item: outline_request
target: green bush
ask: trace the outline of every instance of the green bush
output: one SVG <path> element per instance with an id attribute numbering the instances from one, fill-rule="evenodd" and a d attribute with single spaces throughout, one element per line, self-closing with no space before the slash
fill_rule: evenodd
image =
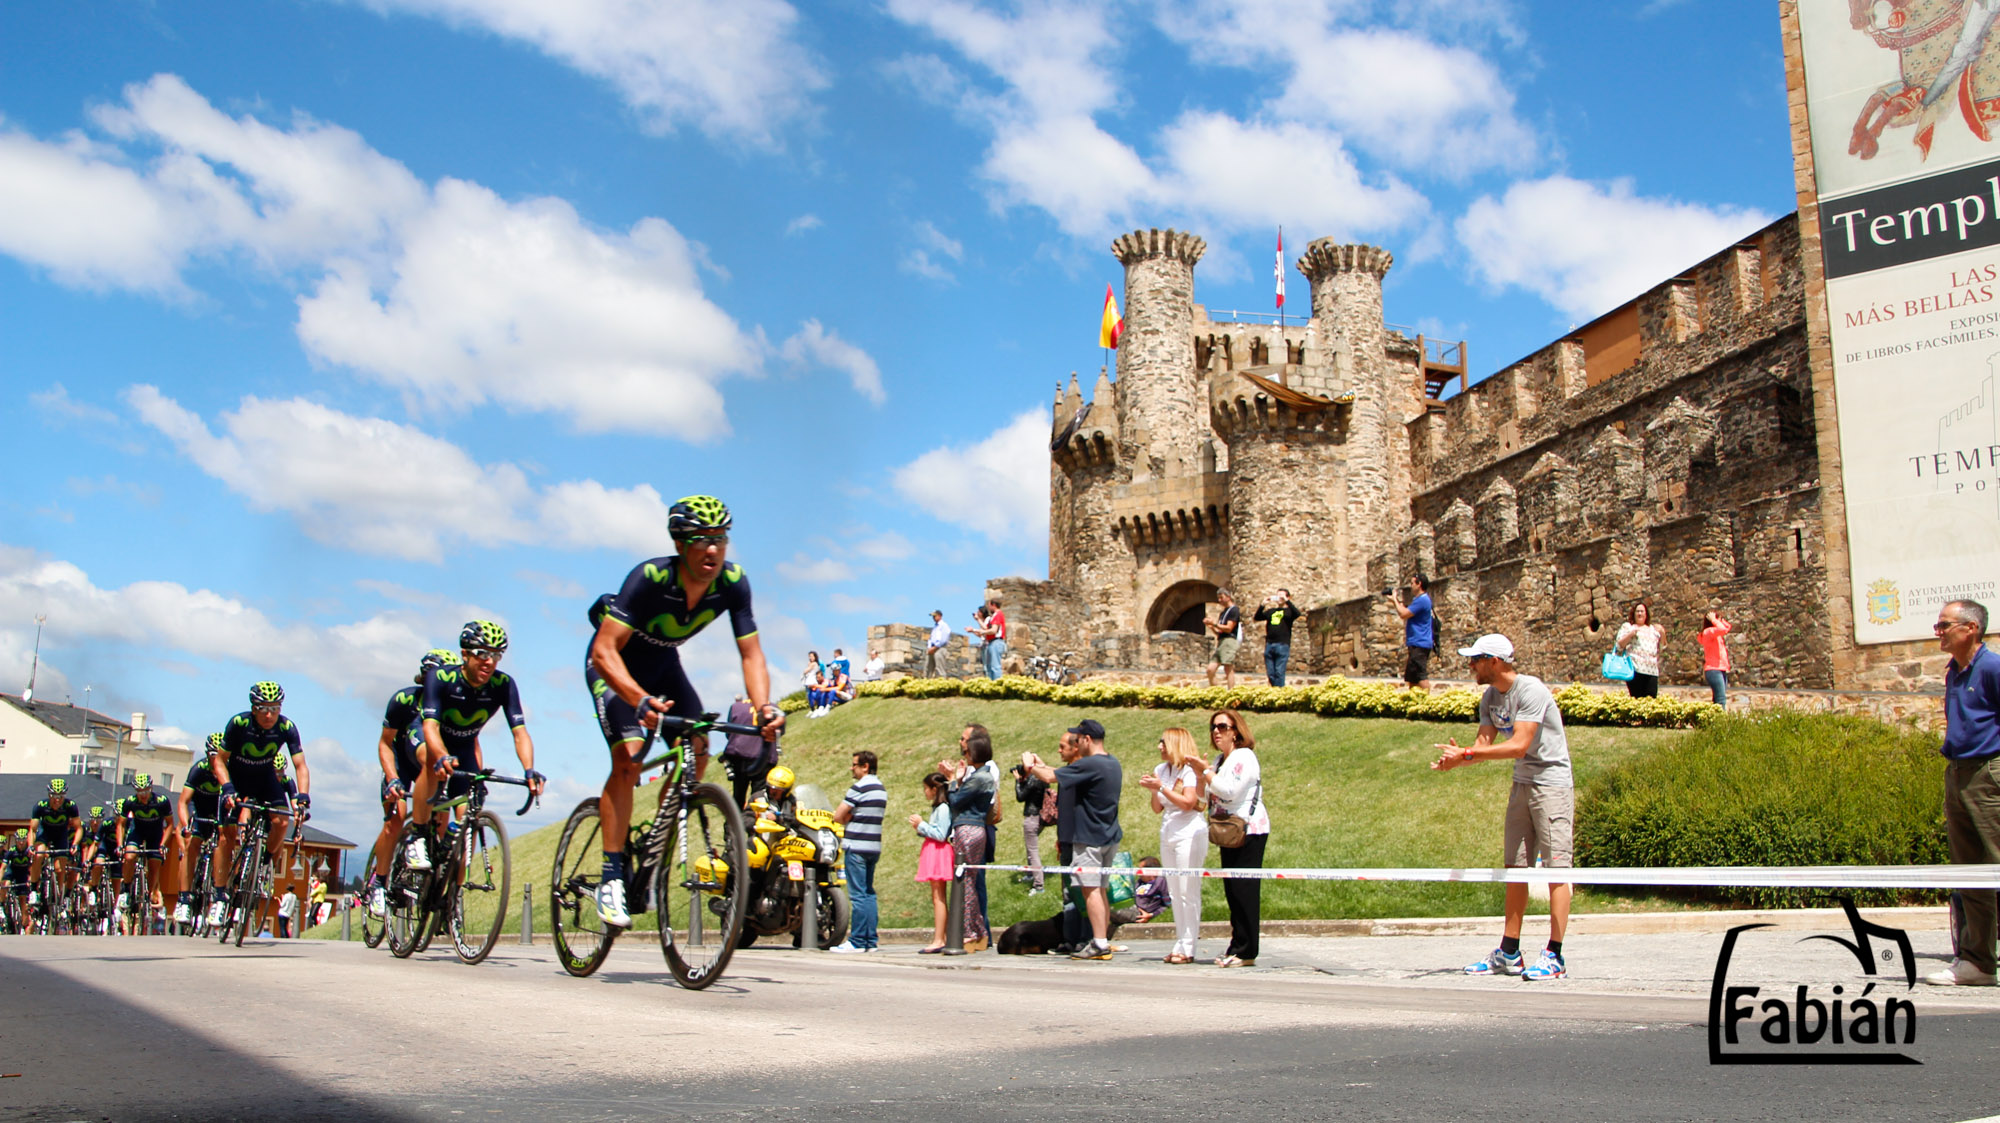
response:
<path id="1" fill-rule="evenodd" d="M 1775 712 L 1764 716 L 1717 718 L 1679 742 L 1614 768 L 1578 793 L 1576 856 L 1579 865 L 1644 867 L 1940 864 L 1948 861 L 1942 818 L 1942 761 L 1938 736 L 1852 716 Z M 1696 891 L 1698 898 L 1764 908 L 1826 903 L 1837 891 L 1770 887 L 1714 888 Z M 1857 904 L 1933 903 L 1944 895 L 1935 891 L 1855 891 Z"/>
<path id="2" fill-rule="evenodd" d="M 1023 700 L 1073 706 L 1194 710 L 1228 708 L 1264 713 L 1297 712 L 1329 717 L 1387 717 L 1455 723 L 1475 720 L 1479 692 L 1461 688 L 1433 694 L 1387 683 L 1360 683 L 1336 676 L 1319 685 L 1293 687 L 1145 686 L 1124 682 L 1088 681 L 1072 686 L 1059 686 L 1016 675 L 1000 679 L 902 678 L 858 685 L 860 696 L 926 699 L 962 697 L 986 700 Z M 1572 684 L 1556 694 L 1566 724 L 1669 728 L 1696 727 L 1722 711 L 1709 703 L 1627 697 Z"/>

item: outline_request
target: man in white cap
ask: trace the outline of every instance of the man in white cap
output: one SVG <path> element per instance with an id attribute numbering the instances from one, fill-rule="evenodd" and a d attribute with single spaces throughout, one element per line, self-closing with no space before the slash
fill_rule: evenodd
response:
<path id="1" fill-rule="evenodd" d="M 1573 780 L 1562 717 L 1553 696 L 1541 679 L 1515 671 L 1513 644 L 1502 634 L 1486 634 L 1458 653 L 1468 658 L 1475 682 L 1485 688 L 1479 706 L 1479 729 L 1473 745 L 1461 748 L 1453 739 L 1436 747 L 1441 754 L 1431 767 L 1439 772 L 1482 760 L 1515 760 L 1504 830 L 1505 866 L 1513 868 L 1531 867 L 1538 855 L 1547 868 L 1571 867 L 1574 812 Z M 1566 977 L 1562 946 L 1573 888 L 1567 884 L 1550 885 L 1550 941 L 1538 961 L 1524 968 L 1519 941 L 1529 895 L 1526 883 L 1507 883 L 1502 944 L 1485 958 L 1464 968 L 1468 975 L 1520 975 L 1531 980 Z"/>

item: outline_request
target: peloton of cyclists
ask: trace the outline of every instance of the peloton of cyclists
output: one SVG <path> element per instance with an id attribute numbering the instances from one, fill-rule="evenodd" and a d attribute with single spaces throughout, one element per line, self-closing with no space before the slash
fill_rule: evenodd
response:
<path id="1" fill-rule="evenodd" d="M 466 623 L 460 634 L 462 666 L 440 666 L 426 671 L 421 701 L 421 742 L 417 749 L 419 768 L 411 787 L 413 812 L 428 829 L 414 837 L 406 850 L 405 861 L 414 871 L 433 868 L 426 834 L 438 829 L 427 809 L 441 778 L 450 777 L 446 790 L 448 798 L 465 792 L 471 781 L 456 776 L 457 771 L 476 772 L 484 769 L 478 734 L 490 717 L 503 712 L 512 731 L 515 751 L 531 791 L 540 794 L 545 778 L 534 769 L 534 750 L 514 679 L 497 669 L 509 643 L 505 628 L 493 621 L 477 620 Z"/>
<path id="2" fill-rule="evenodd" d="M 284 753 L 295 771 L 296 809 L 302 812 L 310 808 L 309 774 L 296 724 L 282 716 L 283 689 L 277 682 L 263 681 L 254 684 L 249 692 L 250 710 L 232 717 L 225 727 L 222 746 L 213 763 L 224 803 L 239 799 L 284 808 L 289 798 L 285 781 L 281 779 L 276 759 Z M 219 925 L 225 920 L 224 890 L 241 827 L 249 822 L 250 808 L 240 807 L 234 823 L 223 826 L 214 859 L 212 880 L 218 898 L 209 910 L 208 924 Z M 289 859 L 287 837 L 292 817 L 283 811 L 271 812 L 271 846 L 274 868 L 284 869 Z"/>
<path id="3" fill-rule="evenodd" d="M 732 519 L 727 507 L 711 495 L 680 498 L 669 510 L 669 531 L 678 552 L 641 563 L 630 571 L 619 591 L 592 606 L 596 632 L 586 655 L 585 677 L 612 761 L 600 802 L 604 870 L 596 898 L 599 915 L 605 924 L 623 928 L 632 925 L 624 893 L 625 845 L 645 737 L 665 711 L 695 718 L 704 710 L 681 664 L 677 649 L 725 611 L 731 618 L 748 698 L 768 740 L 777 737 L 784 715 L 769 701 L 769 672 L 755 624 L 749 580 L 740 567 L 725 560 Z M 707 746 L 703 738 L 694 746 L 697 779 L 706 770 Z"/>

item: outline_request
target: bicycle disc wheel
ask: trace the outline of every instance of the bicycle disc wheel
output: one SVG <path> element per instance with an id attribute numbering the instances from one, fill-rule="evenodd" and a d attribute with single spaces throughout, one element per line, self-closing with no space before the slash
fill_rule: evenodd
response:
<path id="1" fill-rule="evenodd" d="M 390 951 L 398 958 L 406 958 L 426 944 L 431 914 L 423 905 L 426 875 L 407 866 L 406 849 L 418 835 L 416 826 L 406 825 L 396 844 L 385 891 L 387 899 L 386 929 Z"/>
<path id="2" fill-rule="evenodd" d="M 689 789 L 685 818 L 679 823 L 670 818 L 663 852 L 656 855 L 654 897 L 659 917 L 659 937 L 669 969 L 682 987 L 703 989 L 721 975 L 737 945 L 747 910 L 748 887 L 745 826 L 742 814 L 728 794 L 713 784 L 698 784 Z M 661 815 L 678 817 L 672 807 L 662 807 Z"/>
<path id="3" fill-rule="evenodd" d="M 451 939 L 460 958 L 468 964 L 476 964 L 488 955 L 497 942 L 507 915 L 511 885 L 509 843 L 502 821 L 492 811 L 483 811 L 466 821 L 460 833 L 460 879 L 454 890 L 455 899 L 449 912 Z"/>
<path id="4" fill-rule="evenodd" d="M 568 973 L 580 977 L 590 976 L 603 963 L 618 932 L 601 921 L 595 899 L 602 872 L 601 823 L 597 796 L 581 801 L 565 823 L 557 845 L 550 879 L 549 916 L 559 962 Z"/>

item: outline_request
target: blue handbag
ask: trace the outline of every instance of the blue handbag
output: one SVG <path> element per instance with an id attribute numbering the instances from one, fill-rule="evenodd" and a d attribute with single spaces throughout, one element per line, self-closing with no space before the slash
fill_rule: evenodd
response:
<path id="1" fill-rule="evenodd" d="M 1630 682 L 1636 674 L 1634 663 L 1630 656 L 1616 651 L 1605 653 L 1602 661 L 1601 674 L 1604 679 L 1621 682 Z"/>

